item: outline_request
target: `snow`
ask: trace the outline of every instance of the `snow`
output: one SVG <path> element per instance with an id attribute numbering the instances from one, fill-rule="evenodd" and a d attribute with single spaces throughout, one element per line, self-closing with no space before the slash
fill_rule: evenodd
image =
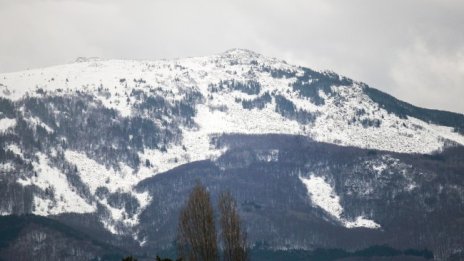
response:
<path id="1" fill-rule="evenodd" d="M 30 180 L 32 179 L 26 178 L 20 178 L 16 180 L 16 182 L 23 186 L 28 186 L 33 185 L 32 181 Z"/>
<path id="2" fill-rule="evenodd" d="M 111 220 L 104 219 L 100 219 L 100 221 L 105 229 L 111 233 L 116 235 L 119 234 L 118 230 L 115 225 Z M 114 215 L 115 214 L 111 215 L 114 216 Z"/>
<path id="3" fill-rule="evenodd" d="M 0 216 L 7 216 L 12 214 L 12 211 L 10 210 L 1 210 L 0 208 Z"/>
<path id="4" fill-rule="evenodd" d="M 21 148 L 18 145 L 14 144 L 8 144 L 10 145 L 6 146 L 6 150 L 8 150 L 12 152 L 16 155 L 21 156 L 19 157 L 24 158 L 24 154 L 23 156 Z"/>
<path id="5" fill-rule="evenodd" d="M 354 221 L 349 220 L 343 217 L 343 208 L 340 203 L 340 199 L 331 185 L 324 180 L 324 178 L 312 175 L 308 178 L 300 177 L 301 182 L 306 186 L 309 196 L 313 204 L 319 207 L 329 214 L 333 218 L 338 221 L 347 228 L 351 228 L 362 227 L 374 229 L 380 228 L 380 225 L 371 220 L 364 218 L 366 217 L 360 216 L 356 217 Z"/>
<path id="6" fill-rule="evenodd" d="M 339 219 L 343 211 L 343 209 L 339 202 L 339 197 L 335 193 L 332 187 L 327 183 L 325 181 L 322 177 L 317 177 L 313 175 L 308 179 L 300 177 L 300 179 L 305 185 L 307 189 L 313 203 L 323 209 L 331 215 Z"/>
<path id="7" fill-rule="evenodd" d="M 44 191 L 54 191 L 51 194 L 52 199 L 47 198 L 43 195 L 34 195 L 34 200 L 33 204 L 34 208 L 33 213 L 37 215 L 47 216 L 48 215 L 55 215 L 63 213 L 88 213 L 95 212 L 96 208 L 94 204 L 90 204 L 86 200 L 76 193 L 74 188 L 70 187 L 69 183 L 65 175 L 55 168 L 51 167 L 48 159 L 46 155 L 41 153 L 37 153 L 38 161 L 32 163 L 33 167 L 37 174 L 38 175 L 25 179 L 18 179 L 17 182 L 24 186 L 32 185 L 36 186 Z"/>
<path id="8" fill-rule="evenodd" d="M 5 163 L 0 163 L 0 173 L 9 172 L 14 170 L 15 169 L 13 164 L 9 162 Z"/>
<path id="9" fill-rule="evenodd" d="M 382 172 L 388 168 L 388 166 L 385 162 L 381 162 L 377 164 L 376 164 L 373 165 L 372 168 L 375 172 L 376 171 L 379 176 Z"/>
<path id="10" fill-rule="evenodd" d="M 241 49 L 233 49 L 224 53 L 210 56 L 164 61 L 101 60 L 97 59 L 79 59 L 79 62 L 58 66 L 12 73 L 0 74 L 1 83 L 12 91 L 9 95 L 0 94 L 14 100 L 20 99 L 27 93 L 32 96 L 39 95 L 36 90 L 40 88 L 47 92 L 62 95 L 72 93 L 77 90 L 96 94 L 101 87 L 109 95 L 95 95 L 104 106 L 118 110 L 122 116 L 130 117 L 133 113 L 132 107 L 136 101 L 126 96 L 134 89 L 161 88 L 175 94 L 167 100 L 179 100 L 185 88 L 199 90 L 206 97 L 212 95 L 213 99 L 197 106 L 198 114 L 195 120 L 201 127 L 195 135 L 193 130 L 187 130 L 185 142 L 189 142 L 191 138 L 200 139 L 207 147 L 209 142 L 207 136 L 224 133 L 244 133 L 253 134 L 278 133 L 307 135 L 316 140 L 340 145 L 409 153 L 430 153 L 442 150 L 448 140 L 464 145 L 464 135 L 454 132 L 452 128 L 430 124 L 414 118 L 402 119 L 386 111 L 364 94 L 362 85 L 355 83 L 351 86 L 331 87 L 336 95 L 328 97 L 321 91 L 320 95 L 325 98 L 325 105 L 318 106 L 289 87 L 296 79 L 292 78 L 274 78 L 267 72 L 257 70 L 257 65 L 294 72 L 300 76 L 302 69 L 273 58 L 268 58 L 253 52 Z M 226 80 L 233 80 L 244 82 L 251 80 L 258 81 L 262 87 L 261 93 L 268 92 L 284 96 L 292 101 L 297 108 L 319 115 L 314 123 L 304 125 L 280 116 L 275 110 L 274 103 L 268 105 L 262 110 L 247 110 L 242 108 L 240 104 L 235 102 L 235 98 L 254 97 L 237 91 L 217 93 L 210 93 L 207 86 Z M 359 108 L 367 112 L 365 119 L 382 119 L 380 128 L 370 127 L 366 128 L 359 124 L 348 123 Z M 224 106 L 228 108 L 228 112 L 208 111 L 213 106 Z M 208 150 L 197 158 L 206 159 L 213 151 Z M 197 148 L 192 147 L 190 157 L 196 157 Z M 143 79 L 146 83 L 136 83 L 133 79 Z M 162 163 L 159 170 L 165 170 L 166 163 Z M 54 131 L 49 127 L 38 123 L 49 131 Z M 57 89 L 63 89 L 58 94 Z M 5 124 L 0 124 L 4 130 Z M 172 155 L 164 158 L 176 157 Z"/>
<path id="11" fill-rule="evenodd" d="M 204 105 L 198 105 L 198 114 L 195 120 L 200 126 L 201 131 L 208 134 L 236 133 L 251 134 L 282 133 L 280 134 L 289 133 L 295 134 L 300 133 L 300 125 L 295 121 L 290 120 L 284 117 L 279 114 L 275 113 L 273 104 L 267 106 L 261 110 L 256 109 L 248 110 L 244 110 L 241 105 L 233 101 L 234 97 L 224 95 L 216 98 L 214 103 L 227 104 L 228 111 L 224 112 L 216 110 L 212 111 Z"/>
<path id="12" fill-rule="evenodd" d="M 408 184 L 406 188 L 406 190 L 410 192 L 416 188 L 417 188 L 417 185 L 415 184 Z"/>
<path id="13" fill-rule="evenodd" d="M 440 126 L 412 118 L 402 119 L 380 107 L 365 94 L 361 84 L 355 83 L 351 86 L 332 86 L 333 95 L 327 96 L 322 90 L 318 94 L 325 99 L 325 105 L 317 105 L 290 88 L 297 78 L 273 78 L 269 72 L 259 70 L 259 66 L 288 71 L 300 76 L 304 73 L 301 68 L 273 58 L 268 58 L 248 50 L 233 49 L 224 53 L 210 56 L 164 61 L 105 60 L 94 58 L 80 58 L 76 63 L 12 73 L 0 74 L 0 87 L 8 88 L 0 96 L 17 101 L 25 96 L 40 96 L 42 92 L 57 95 L 67 95 L 80 91 L 90 93 L 106 107 L 115 109 L 124 117 L 134 116 L 134 106 L 138 102 L 128 95 L 135 89 L 147 93 L 154 88 L 160 88 L 160 94 L 169 102 L 181 100 L 185 91 L 199 91 L 206 101 L 196 105 L 195 127 L 178 126 L 182 131 L 182 139 L 179 143 L 167 144 L 165 152 L 146 148 L 139 155 L 141 162 L 138 172 L 121 162 L 119 170 L 109 169 L 88 157 L 83 153 L 69 150 L 65 152 L 66 160 L 77 166 L 81 178 L 92 194 L 92 205 L 71 190 L 64 175 L 49 165 L 47 157 L 43 153 L 33 167 L 41 170 L 37 178 L 20 178 L 16 181 L 24 186 L 32 185 L 58 187 L 55 194 L 62 195 L 64 199 L 35 197 L 36 212 L 43 215 L 70 212 L 91 212 L 95 210 L 94 204 L 98 203 L 108 210 L 110 216 L 100 220 L 111 233 L 120 233 L 119 226 L 131 227 L 138 223 L 138 216 L 151 200 L 147 192 L 134 192 L 134 187 L 142 180 L 189 162 L 217 158 L 225 152 L 227 148 L 216 148 L 210 143 L 212 137 L 223 134 L 290 134 L 307 136 L 317 141 L 364 148 L 409 153 L 430 153 L 442 150 L 450 141 L 464 145 L 464 136 L 455 132 L 450 127 Z M 378 228 L 378 224 L 362 216 L 349 220 L 343 218 L 343 208 L 333 188 L 321 177 L 299 178 L 307 186 L 312 202 L 347 227 L 359 227 Z M 235 99 L 253 99 L 266 92 L 283 96 L 292 101 L 296 108 L 318 116 L 314 122 L 305 124 L 283 117 L 275 110 L 276 104 L 274 99 L 262 109 L 244 109 Z M 136 197 L 141 206 L 135 216 L 125 215 L 124 210 L 112 208 L 104 199 L 98 199 L 94 194 L 99 187 L 106 187 L 111 193 L 124 192 Z M 262 86 L 259 95 L 251 95 L 236 91 L 223 90 L 215 93 L 208 91 L 208 86 L 218 83 L 222 80 L 232 80 L 241 82 L 256 81 Z M 381 119 L 380 128 L 364 127 L 359 123 L 349 123 L 353 116 L 361 109 L 367 113 L 361 119 Z M 26 115 L 24 119 L 34 126 L 41 126 L 53 134 L 53 129 L 38 118 Z M 16 125 L 16 119 L 2 118 L 0 122 L 0 133 L 8 131 Z M 279 151 L 264 151 L 258 156 L 262 161 L 276 161 L 279 156 Z M 379 175 L 390 165 L 380 162 L 372 165 L 372 169 Z M 23 158 L 20 147 L 11 143 L 7 148 Z M 406 189 L 413 190 L 415 185 L 411 182 Z M 145 166 L 145 160 L 150 160 L 151 166 Z M 223 112 L 213 108 L 227 108 Z M 142 78 L 144 83 L 133 81 Z"/>
<path id="14" fill-rule="evenodd" d="M 98 187 L 107 187 L 110 192 L 125 191 L 129 190 L 136 180 L 132 174 L 133 170 L 129 167 L 121 163 L 121 171 L 115 171 L 112 169 L 108 169 L 104 166 L 89 158 L 85 154 L 69 150 L 68 149 L 65 153 L 66 160 L 76 165 L 78 169 L 80 177 L 85 184 L 87 184 L 91 192 L 94 193 Z"/>
<path id="15" fill-rule="evenodd" d="M 356 84 L 351 87 L 334 87 L 333 89 L 346 99 L 341 103 L 337 103 L 335 97 L 326 97 L 326 104 L 320 107 L 321 116 L 317 118 L 314 127 L 310 129 L 310 136 L 318 141 L 340 144 L 340 145 L 407 153 L 430 153 L 441 150 L 445 144 L 443 139 L 448 139 L 464 145 L 464 136 L 454 132 L 452 128 L 430 124 L 414 118 L 402 119 L 392 114 L 379 107 L 379 105 L 370 100 L 368 96 L 363 93 L 361 86 Z M 370 118 L 377 119 L 381 119 L 382 123 L 380 128 L 370 127 L 366 128 L 359 124 L 349 124 L 347 123 L 351 116 L 355 114 L 357 109 L 363 109 L 370 114 Z"/>
<path id="16" fill-rule="evenodd" d="M 380 225 L 373 221 L 365 218 L 366 217 L 360 216 L 359 216 L 353 221 L 345 221 L 345 223 L 344 223 L 347 228 L 353 228 L 362 227 L 375 229 L 380 228 Z"/>
<path id="17" fill-rule="evenodd" d="M 374 171 L 377 176 L 379 176 L 386 170 L 392 169 L 399 168 L 403 170 L 406 168 L 412 168 L 412 166 L 403 163 L 397 158 L 396 158 L 389 154 L 385 154 L 380 157 L 370 160 L 365 161 L 360 165 L 363 165 L 366 169 L 370 169 Z"/>
<path id="18" fill-rule="evenodd" d="M 0 120 L 0 133 L 3 133 L 16 126 L 16 121 L 15 119 L 3 118 L 1 119 Z"/>
<path id="19" fill-rule="evenodd" d="M 258 152 L 257 155 L 257 159 L 261 161 L 268 162 L 277 162 L 279 158 L 279 150 L 273 149 L 271 150 L 267 150 Z"/>
<path id="20" fill-rule="evenodd" d="M 53 133 L 54 131 L 53 129 L 46 124 L 42 122 L 39 118 L 31 116 L 32 117 L 26 117 L 24 118 L 31 126 L 36 127 L 36 126 L 40 126 L 45 129 L 48 133 Z"/>
<path id="21" fill-rule="evenodd" d="M 400 159 L 396 158 L 389 154 L 385 154 L 380 157 L 364 161 L 358 165 L 362 166 L 365 172 L 375 175 L 376 186 L 380 186 L 389 179 L 388 176 L 400 174 L 403 179 L 404 191 L 409 192 L 413 191 L 417 186 L 415 181 L 415 177 L 422 174 L 419 172 L 411 165 L 401 161 Z M 356 193 L 361 196 L 366 196 L 374 192 L 373 186 L 362 182 L 357 187 Z"/>
<path id="22" fill-rule="evenodd" d="M 140 214 L 148 205 L 151 201 L 151 198 L 147 192 L 136 192 L 133 187 L 147 177 L 154 174 L 149 172 L 136 172 L 128 166 L 122 163 L 120 165 L 120 170 L 115 170 L 112 168 L 108 168 L 92 159 L 88 158 L 85 154 L 67 149 L 65 152 L 65 159 L 70 162 L 76 165 L 81 179 L 89 188 L 91 193 L 95 195 L 96 190 L 100 187 L 107 188 L 110 193 L 120 192 L 129 194 L 135 197 L 138 201 L 140 206 L 135 215 L 131 216 L 126 213 L 124 209 L 118 209 L 110 206 L 105 198 L 101 199 L 95 196 L 95 200 L 105 207 L 110 212 L 110 219 L 101 219 L 102 224 L 114 234 L 118 234 L 119 230 L 114 225 L 119 222 L 127 227 L 132 227 L 138 224 L 138 219 Z"/>
<path id="23" fill-rule="evenodd" d="M 145 149 L 144 153 L 140 154 L 142 164 L 147 158 L 155 165 L 154 169 L 147 169 L 143 166 L 141 171 L 152 171 L 151 174 L 163 172 L 185 163 L 201 160 L 210 159 L 215 159 L 224 153 L 227 149 L 226 147 L 218 149 L 210 144 L 211 138 L 226 133 L 264 134 L 265 133 L 299 133 L 299 126 L 297 122 L 289 120 L 281 115 L 274 113 L 273 105 L 267 107 L 262 110 L 243 110 L 240 104 L 234 102 L 234 97 L 230 96 L 214 95 L 214 99 L 206 104 L 201 104 L 197 106 L 197 113 L 193 120 L 198 124 L 198 128 L 182 128 L 182 132 L 183 138 L 180 145 L 171 146 L 167 148 L 167 152 Z M 212 110 L 210 107 L 222 104 L 227 104 L 227 112 L 223 112 L 218 110 Z"/>

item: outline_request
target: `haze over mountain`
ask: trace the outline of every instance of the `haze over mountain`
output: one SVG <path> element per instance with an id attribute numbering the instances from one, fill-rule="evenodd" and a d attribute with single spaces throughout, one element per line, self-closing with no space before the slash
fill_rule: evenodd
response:
<path id="1" fill-rule="evenodd" d="M 0 74 L 0 215 L 5 216 L 31 214 L 44 217 L 17 218 L 24 223 L 0 247 L 0 256 L 7 258 L 27 249 L 31 255 L 24 260 L 47 256 L 48 251 L 32 250 L 43 234 L 66 238 L 76 246 L 72 254 L 55 253 L 58 258 L 69 255 L 78 260 L 100 257 L 136 250 L 151 255 L 170 248 L 175 237 L 178 212 L 196 179 L 205 184 L 215 198 L 220 190 L 228 189 L 236 196 L 253 246 L 274 250 L 333 248 L 354 251 L 371 246 L 386 245 L 396 249 L 429 249 L 438 261 L 463 257 L 464 205 L 464 115 L 443 111 L 424 109 L 401 101 L 368 85 L 328 71 L 319 72 L 242 49 L 233 49 L 217 55 L 173 60 L 151 61 L 103 60 L 96 58 L 79 58 L 73 63 L 40 69 Z M 85 235 L 71 239 L 68 231 L 74 229 Z M 61 249 L 67 248 L 52 240 L 44 244 Z M 29 245 L 20 245 L 24 238 L 31 238 Z"/>

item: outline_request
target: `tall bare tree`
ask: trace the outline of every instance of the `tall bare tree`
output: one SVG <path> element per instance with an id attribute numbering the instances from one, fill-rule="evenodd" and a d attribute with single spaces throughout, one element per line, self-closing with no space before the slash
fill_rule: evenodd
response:
<path id="1" fill-rule="evenodd" d="M 236 203 L 230 192 L 223 192 L 219 197 L 220 222 L 221 230 L 221 237 L 223 245 L 224 257 L 224 261 L 244 261 L 248 260 L 247 249 L 246 235 L 243 230 L 237 208 Z"/>
<path id="2" fill-rule="evenodd" d="M 183 260 L 196 261 L 219 261 L 218 253 L 216 232 L 212 206 L 210 196 L 205 187 L 199 183 L 198 183 L 193 189 L 185 206 L 181 211 L 179 220 L 178 235 L 178 241 L 179 253 Z"/>

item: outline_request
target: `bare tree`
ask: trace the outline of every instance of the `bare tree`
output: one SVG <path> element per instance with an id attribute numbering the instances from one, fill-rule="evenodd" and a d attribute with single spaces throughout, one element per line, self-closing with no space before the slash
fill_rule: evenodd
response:
<path id="1" fill-rule="evenodd" d="M 205 187 L 198 183 L 193 189 L 185 206 L 181 211 L 179 220 L 178 239 L 179 254 L 183 260 L 196 261 L 219 261 L 217 246 L 217 242 L 213 212 L 213 208 L 211 203 L 210 196 Z"/>
<path id="2" fill-rule="evenodd" d="M 225 192 L 220 195 L 219 199 L 220 221 L 221 231 L 221 235 L 224 251 L 224 261 L 243 261 L 248 260 L 247 251 L 246 246 L 247 248 L 246 236 L 245 232 L 242 230 L 241 223 L 237 208 L 236 203 L 230 192 Z"/>

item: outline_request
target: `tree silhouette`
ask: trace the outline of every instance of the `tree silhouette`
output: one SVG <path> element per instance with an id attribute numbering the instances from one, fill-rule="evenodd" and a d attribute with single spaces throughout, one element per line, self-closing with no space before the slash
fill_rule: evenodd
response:
<path id="1" fill-rule="evenodd" d="M 158 261 L 173 261 L 172 259 L 166 258 L 161 258 L 158 256 L 157 255 L 155 260 Z M 175 260 L 177 261 L 182 261 L 182 258 L 178 258 L 178 259 Z"/>
<path id="2" fill-rule="evenodd" d="M 178 248 L 180 256 L 183 260 L 196 261 L 215 261 L 219 260 L 218 254 L 216 233 L 212 206 L 209 193 L 204 186 L 199 183 L 197 183 L 193 189 L 186 203 L 185 207 L 181 210 L 180 214 L 178 232 Z"/>
<path id="3" fill-rule="evenodd" d="M 247 254 L 247 248 L 246 235 L 242 229 L 241 225 L 241 221 L 238 213 L 236 203 L 230 192 L 223 192 L 219 197 L 219 201 L 218 206 L 220 214 L 221 237 L 223 245 L 223 251 L 224 261 L 244 261 L 248 259 Z"/>

